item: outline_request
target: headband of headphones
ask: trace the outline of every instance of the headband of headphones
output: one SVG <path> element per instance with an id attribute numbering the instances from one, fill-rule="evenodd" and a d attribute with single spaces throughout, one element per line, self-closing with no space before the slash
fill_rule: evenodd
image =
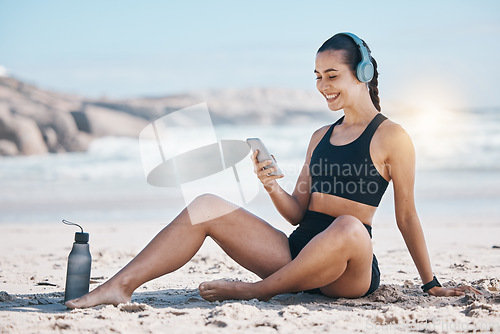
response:
<path id="1" fill-rule="evenodd" d="M 355 71 L 357 79 L 361 82 L 370 82 L 374 75 L 374 67 L 370 59 L 369 53 L 363 42 L 359 37 L 352 33 L 347 32 L 343 32 L 336 35 L 345 35 L 351 37 L 356 44 L 359 48 L 361 55 L 361 61 L 357 66 Z"/>

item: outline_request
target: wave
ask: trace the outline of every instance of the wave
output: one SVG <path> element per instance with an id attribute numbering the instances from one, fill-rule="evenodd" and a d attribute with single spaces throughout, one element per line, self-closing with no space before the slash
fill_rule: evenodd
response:
<path id="1" fill-rule="evenodd" d="M 145 177 L 140 158 L 139 139 L 122 137 L 104 137 L 94 140 L 87 152 L 42 155 L 44 156 L 2 157 L 0 167 L 0 179 L 3 184 L 17 180 L 31 180 L 48 181 L 68 179 L 93 180 L 127 180 L 144 181 Z M 500 118 L 490 121 L 487 116 L 495 117 L 497 116 L 483 113 L 470 115 L 465 121 L 451 120 L 440 129 L 435 130 L 424 127 L 410 119 L 406 128 L 412 137 L 417 155 L 417 168 L 427 170 L 465 169 L 470 170 L 499 170 L 500 152 Z M 318 123 L 311 123 L 300 126 L 220 126 L 215 128 L 218 139 L 237 139 L 244 140 L 248 137 L 260 137 L 280 164 L 297 171 L 303 163 L 310 138 L 313 132 L 324 124 Z"/>

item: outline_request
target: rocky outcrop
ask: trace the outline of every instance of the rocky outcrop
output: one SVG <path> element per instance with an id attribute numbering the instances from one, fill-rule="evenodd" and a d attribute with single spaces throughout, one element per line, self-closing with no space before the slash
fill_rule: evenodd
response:
<path id="1" fill-rule="evenodd" d="M 18 153 L 17 145 L 13 142 L 5 139 L 0 139 L 0 156 L 10 156 L 17 155 Z"/>
<path id="2" fill-rule="evenodd" d="M 43 154 L 48 152 L 41 132 L 35 121 L 23 115 L 17 114 L 12 114 L 8 108 L 4 105 L 0 107 L 0 133 L 4 142 L 3 147 L 4 154 L 12 155 L 18 152 L 29 155 L 34 154 Z M 4 141 L 8 141 L 12 144 L 9 145 Z M 12 148 L 15 144 L 16 149 Z"/>
<path id="3" fill-rule="evenodd" d="M 0 138 L 1 142 L 0 155 L 23 155 L 44 154 L 50 152 L 83 151 L 87 148 L 89 141 L 88 136 L 81 136 L 69 111 L 72 108 L 80 108 L 81 98 L 48 92 L 15 79 L 2 76 L 0 80 Z"/>
<path id="4" fill-rule="evenodd" d="M 33 86 L 12 78 L 0 77 L 0 155 L 27 155 L 64 152 L 85 151 L 92 139 L 102 136 L 138 136 L 139 132 L 147 125 L 147 120 L 127 113 L 95 106 L 91 103 L 77 96 L 59 94 L 45 91 Z M 82 119 L 87 123 L 88 127 L 82 126 Z"/>
<path id="5" fill-rule="evenodd" d="M 212 91 L 199 91 L 191 93 L 152 98 L 138 98 L 118 100 L 102 99 L 87 99 L 73 95 L 50 92 L 10 77 L 0 77 L 0 155 L 22 155 L 80 151 L 86 150 L 89 144 L 94 138 L 104 136 L 126 136 L 137 137 L 141 131 L 148 123 L 169 113 L 203 102 L 207 102 L 214 125 L 225 124 L 242 124 L 246 125 L 267 124 L 299 124 L 320 118 L 331 121 L 331 117 L 322 98 L 315 92 L 274 88 L 231 89 Z"/>
<path id="6" fill-rule="evenodd" d="M 82 111 L 77 111 L 72 113 L 78 129 L 82 131 L 90 133 L 95 136 L 121 136 L 138 137 L 140 132 L 150 123 L 145 119 L 134 116 L 127 113 L 90 104 L 84 106 Z"/>

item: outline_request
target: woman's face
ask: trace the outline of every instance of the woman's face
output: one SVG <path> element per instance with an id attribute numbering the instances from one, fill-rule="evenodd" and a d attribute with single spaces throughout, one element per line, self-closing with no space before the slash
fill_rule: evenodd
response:
<path id="1" fill-rule="evenodd" d="M 316 85 L 318 90 L 325 98 L 330 110 L 335 111 L 351 106 L 357 99 L 360 89 L 360 83 L 355 76 L 353 72 L 344 61 L 343 51 L 339 50 L 330 50 L 317 53 L 315 63 Z"/>

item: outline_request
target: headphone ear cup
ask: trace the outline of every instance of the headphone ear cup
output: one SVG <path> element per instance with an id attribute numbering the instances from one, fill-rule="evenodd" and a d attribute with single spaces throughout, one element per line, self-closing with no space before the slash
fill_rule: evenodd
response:
<path id="1" fill-rule="evenodd" d="M 369 82 L 373 79 L 374 73 L 374 69 L 373 64 L 369 61 L 363 61 L 358 64 L 358 65 L 356 69 L 356 75 L 359 81 L 364 83 Z"/>
<path id="2" fill-rule="evenodd" d="M 360 63 L 356 67 L 356 71 L 355 73 L 358 80 L 365 83 L 369 82 L 373 79 L 374 73 L 374 67 L 370 59 L 370 55 L 368 50 L 365 46 L 363 41 L 358 37 L 354 34 L 346 32 L 344 33 L 340 33 L 338 34 L 349 36 L 354 42 L 358 47 L 361 55 L 361 59 Z"/>

